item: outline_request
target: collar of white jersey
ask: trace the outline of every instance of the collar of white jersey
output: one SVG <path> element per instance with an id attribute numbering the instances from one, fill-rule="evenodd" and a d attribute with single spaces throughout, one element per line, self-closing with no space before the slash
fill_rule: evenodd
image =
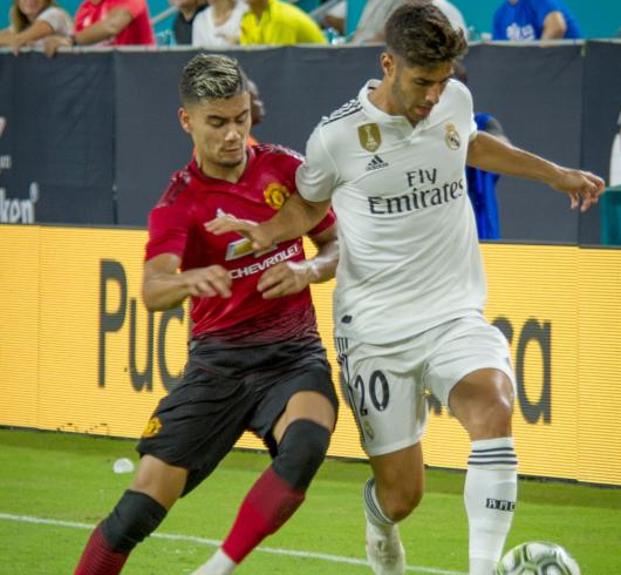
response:
<path id="1" fill-rule="evenodd" d="M 426 118 L 418 122 L 416 126 L 412 126 L 408 119 L 404 116 L 400 115 L 391 115 L 385 112 L 373 104 L 369 99 L 369 92 L 375 89 L 380 85 L 381 81 L 376 79 L 372 79 L 365 84 L 360 91 L 358 97 L 364 111 L 371 119 L 380 124 L 388 124 L 402 131 L 407 135 L 419 129 L 423 128 L 428 124 L 429 118 Z"/>

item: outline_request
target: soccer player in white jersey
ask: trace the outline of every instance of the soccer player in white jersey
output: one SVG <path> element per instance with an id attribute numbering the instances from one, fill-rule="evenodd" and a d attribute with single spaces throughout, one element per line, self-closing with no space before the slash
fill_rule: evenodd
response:
<path id="1" fill-rule="evenodd" d="M 340 253 L 334 302 L 335 335 L 346 391 L 360 429 L 362 442 L 374 474 L 364 488 L 367 554 L 376 575 L 402 575 L 406 564 L 396 524 L 408 516 L 422 499 L 424 472 L 421 444 L 427 417 L 425 393 L 430 391 L 447 405 L 471 437 L 472 451 L 468 461 L 464 494 L 469 526 L 469 575 L 492 575 L 510 528 L 516 500 L 517 464 L 511 429 L 514 381 L 508 346 L 500 332 L 484 320 L 485 283 L 472 208 L 468 199 L 464 172 L 466 164 L 493 172 L 541 181 L 570 197 L 572 208 L 588 209 L 605 189 L 602 179 L 587 172 L 565 168 L 475 130 L 471 95 L 466 87 L 452 78 L 454 61 L 467 49 L 462 33 L 454 30 L 440 11 L 428 2 L 412 1 L 396 10 L 386 24 L 386 51 L 379 57 L 384 79 L 366 83 L 356 98 L 321 122 L 308 140 L 306 162 L 296 171 L 299 195 L 292 196 L 274 218 L 259 225 L 226 217 L 211 221 L 207 228 L 217 234 L 238 230 L 252 239 L 256 251 L 299 235 L 317 223 L 331 204 L 337 216 Z"/>

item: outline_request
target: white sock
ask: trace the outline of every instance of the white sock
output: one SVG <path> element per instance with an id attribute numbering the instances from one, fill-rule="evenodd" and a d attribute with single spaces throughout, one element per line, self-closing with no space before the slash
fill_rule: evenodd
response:
<path id="1" fill-rule="evenodd" d="M 501 556 L 506 537 L 510 529 L 517 497 L 517 460 L 514 449 L 512 437 L 472 441 L 472 450 L 468 463 L 464 492 L 464 499 L 469 525 L 469 546 L 470 568 L 469 575 L 492 575 L 495 566 Z"/>
<path id="2" fill-rule="evenodd" d="M 370 478 L 366 483 L 363 489 L 363 499 L 365 514 L 368 521 L 371 525 L 381 531 L 386 532 L 391 531 L 395 523 L 383 511 L 377 497 L 375 482 L 375 478 Z"/>
<path id="3" fill-rule="evenodd" d="M 192 575 L 230 575 L 234 570 L 237 564 L 231 559 L 219 548 L 209 561 L 192 573 Z"/>

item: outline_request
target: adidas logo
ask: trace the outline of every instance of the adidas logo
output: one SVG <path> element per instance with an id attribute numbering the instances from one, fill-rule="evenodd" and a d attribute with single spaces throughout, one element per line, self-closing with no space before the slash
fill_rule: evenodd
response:
<path id="1" fill-rule="evenodd" d="M 367 172 L 387 167 L 390 165 L 382 159 L 379 155 L 374 155 L 369 163 L 367 164 L 366 169 Z"/>

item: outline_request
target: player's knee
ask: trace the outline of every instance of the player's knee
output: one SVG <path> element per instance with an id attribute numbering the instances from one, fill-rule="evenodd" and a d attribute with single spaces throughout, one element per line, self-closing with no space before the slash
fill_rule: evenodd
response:
<path id="1" fill-rule="evenodd" d="M 305 491 L 319 468 L 324 459 L 329 445 L 331 433 L 327 428 L 313 421 L 305 419 L 300 419 L 292 422 L 288 427 L 278 447 L 278 453 L 273 462 L 273 468 L 276 473 L 295 489 Z"/>
<path id="2" fill-rule="evenodd" d="M 382 509 L 387 516 L 393 521 L 398 522 L 408 517 L 421 501 L 423 496 L 423 488 L 416 486 L 404 486 L 404 488 L 390 492 L 382 498 Z"/>
<path id="3" fill-rule="evenodd" d="M 101 530 L 108 544 L 113 551 L 124 552 L 129 552 L 155 530 L 164 518 L 167 512 L 165 508 L 147 494 L 135 491 L 127 490 L 122 497 L 110 515 L 101 523 Z"/>

